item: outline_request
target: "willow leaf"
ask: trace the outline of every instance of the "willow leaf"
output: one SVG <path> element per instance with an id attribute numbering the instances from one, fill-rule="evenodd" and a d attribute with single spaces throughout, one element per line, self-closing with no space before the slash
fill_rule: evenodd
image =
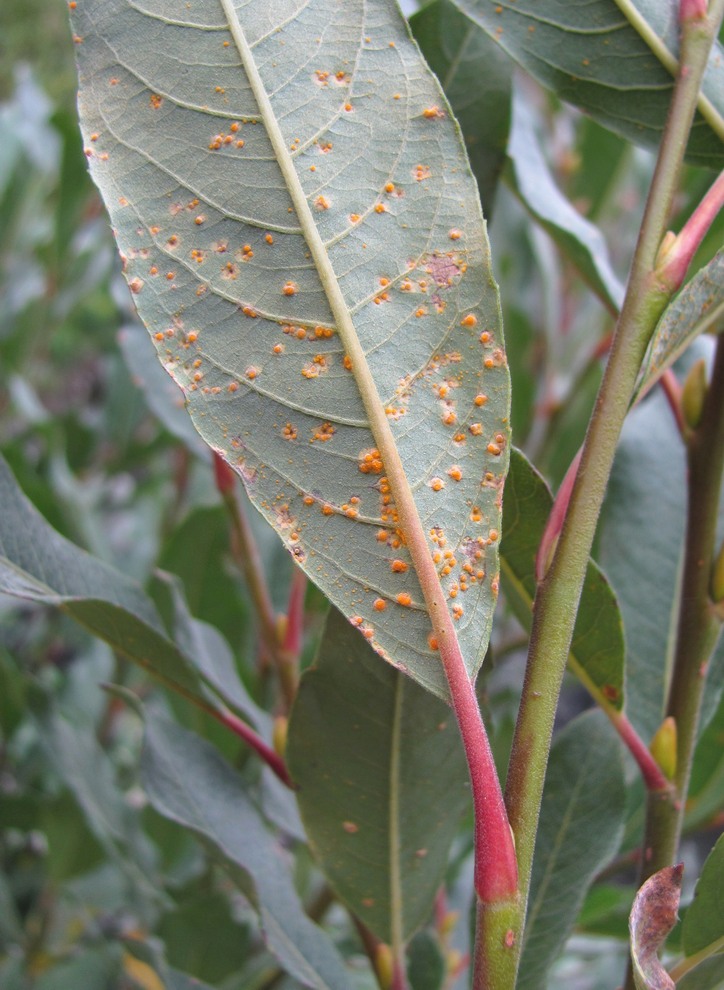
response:
<path id="1" fill-rule="evenodd" d="M 673 365 L 694 340 L 703 333 L 720 333 L 724 327 L 724 248 L 712 258 L 710 262 L 696 273 L 662 315 L 648 349 L 637 390 L 637 400 L 649 391 L 665 371 Z"/>
<path id="2" fill-rule="evenodd" d="M 663 131 L 677 69 L 679 0 L 588 0 L 584 3 L 557 0 L 454 0 L 457 6 L 495 38 L 506 52 L 544 85 L 556 92 L 561 98 L 581 108 L 605 126 L 637 144 L 655 148 Z M 686 154 L 689 162 L 719 170 L 723 166 L 722 139 L 724 135 L 724 63 L 721 44 L 715 43 L 704 80 Z"/>
<path id="3" fill-rule="evenodd" d="M 507 459 L 508 373 L 502 346 L 499 305 L 479 203 L 459 134 L 438 84 L 422 59 L 395 4 L 388 0 L 255 0 L 242 4 L 227 0 L 84 0 L 73 12 L 81 80 L 79 108 L 91 171 L 106 200 L 140 315 L 150 330 L 163 365 L 182 387 L 198 432 L 241 474 L 251 499 L 276 529 L 299 564 L 382 655 L 443 698 L 448 692 L 430 630 L 446 628 L 444 643 L 457 633 L 470 674 L 482 663 L 496 591 L 500 496 Z"/>
<path id="4" fill-rule="evenodd" d="M 304 673 L 290 719 L 286 754 L 307 836 L 327 878 L 337 894 L 377 937 L 398 949 L 427 920 L 445 872 L 448 855 L 469 798 L 464 754 L 450 709 L 394 669 L 380 663 L 365 642 L 332 609 L 314 666 Z"/>

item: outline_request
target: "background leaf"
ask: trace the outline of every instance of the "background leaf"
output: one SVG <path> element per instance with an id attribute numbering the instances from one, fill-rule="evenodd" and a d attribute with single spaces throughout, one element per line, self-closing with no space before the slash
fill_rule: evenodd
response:
<path id="1" fill-rule="evenodd" d="M 505 491 L 504 511 L 506 526 L 501 548 L 501 577 L 507 601 L 525 628 L 530 628 L 536 586 L 535 573 L 535 557 L 553 501 L 545 482 L 521 453 L 514 449 L 511 453 L 510 469 Z M 600 569 L 591 561 L 588 569 L 573 637 L 570 656 L 573 670 L 594 693 L 618 710 L 623 707 L 624 649 L 622 621 L 615 595 Z"/>
<path id="2" fill-rule="evenodd" d="M 282 851 L 244 791 L 242 781 L 212 746 L 176 724 L 155 716 L 146 722 L 145 740 L 141 764 L 144 786 L 153 805 L 160 813 L 194 832 L 208 845 L 246 889 L 252 883 L 251 895 L 255 902 L 268 945 L 291 975 L 305 985 L 331 990 L 342 990 L 349 985 L 343 962 L 326 934 L 306 917 L 296 893 Z"/>
<path id="3" fill-rule="evenodd" d="M 623 830 L 626 794 L 620 743 L 600 712 L 588 712 L 569 724 L 554 740 L 547 772 L 539 829 L 537 835 L 530 896 L 518 986 L 519 990 L 531 990 L 545 985 L 545 974 L 558 955 L 575 922 L 589 886 L 598 872 L 617 851 Z"/>
<path id="4" fill-rule="evenodd" d="M 443 698 L 448 693 L 438 656 L 427 644 L 431 626 L 395 504 L 410 489 L 431 552 L 439 554 L 444 595 L 457 597 L 459 639 L 471 674 L 477 672 L 485 652 L 494 600 L 500 495 L 507 457 L 508 385 L 497 296 L 475 185 L 465 165 L 460 137 L 442 93 L 411 40 L 395 5 L 384 0 L 338 3 L 316 0 L 286 14 L 262 1 L 190 12 L 181 0 L 132 6 L 117 0 L 85 0 L 72 12 L 80 69 L 80 112 L 92 174 L 102 191 L 125 259 L 126 277 L 165 367 L 182 387 L 197 429 L 242 475 L 247 491 L 303 568 L 348 618 L 358 620 L 375 648 Z M 388 431 L 406 476 L 392 492 L 378 451 Z"/>
<path id="5" fill-rule="evenodd" d="M 683 946 L 687 956 L 697 953 L 717 942 L 721 942 L 720 951 L 724 951 L 724 835 L 721 835 L 704 864 L 695 889 L 694 897 L 687 910 L 682 929 Z"/>
<path id="6" fill-rule="evenodd" d="M 512 125 L 508 151 L 510 162 L 508 174 L 513 188 L 532 215 L 573 263 L 585 280 L 610 309 L 617 313 L 623 298 L 623 286 L 612 267 L 606 242 L 601 231 L 574 207 L 555 184 L 541 149 L 534 124 L 534 117 L 526 103 L 524 94 L 517 90 L 513 103 Z"/>
<path id="7" fill-rule="evenodd" d="M 187 654 L 167 636 L 153 602 L 134 581 L 76 547 L 52 529 L 18 488 L 4 461 L 0 457 L 0 498 L 5 509 L 0 516 L 0 591 L 29 601 L 56 606 L 114 649 L 150 673 L 183 693 L 198 697 L 207 694 L 201 682 L 209 684 L 244 715 L 265 724 L 266 717 L 249 698 L 233 668 L 233 661 L 221 635 L 210 626 L 192 620 L 188 613 L 180 611 L 182 603 L 177 598 L 178 622 L 183 621 L 183 640 L 190 650 Z"/>
<path id="8" fill-rule="evenodd" d="M 290 720 L 287 757 L 308 839 L 331 885 L 348 906 L 381 940 L 399 946 L 425 922 L 444 874 L 449 850 L 469 798 L 466 765 L 452 710 L 396 670 L 380 663 L 374 652 L 337 611 L 331 610 L 315 665 L 304 674 Z"/>
<path id="9" fill-rule="evenodd" d="M 495 0 L 454 0 L 460 9 L 482 26 L 528 72 L 564 100 L 581 108 L 601 123 L 638 144 L 655 148 L 664 125 L 673 86 L 673 75 L 678 49 L 678 0 L 596 0 L 583 4 L 554 0 L 528 0 L 499 3 Z M 721 46 L 715 43 L 688 145 L 687 158 L 692 163 L 719 170 L 724 162 L 721 139 L 724 135 L 724 63 Z"/>
<path id="10" fill-rule="evenodd" d="M 626 681 L 627 715 L 645 742 L 651 738 L 663 719 L 667 685 L 667 666 L 676 619 L 679 570 L 686 512 L 685 457 L 679 434 L 663 395 L 653 392 L 641 405 L 632 410 L 623 429 L 601 517 L 597 557 L 615 589 L 623 617 L 626 640 Z M 701 722 L 702 729 L 717 707 L 724 675 L 724 644 L 720 642 L 709 666 Z M 724 525 L 724 495 L 720 504 L 721 521 Z M 703 340 L 697 354 L 706 353 Z M 696 356 L 692 347 L 688 360 Z"/>
<path id="11" fill-rule="evenodd" d="M 486 219 L 490 221 L 493 213 L 496 187 L 504 166 L 510 122 L 512 67 L 511 61 L 476 23 L 460 13 L 451 0 L 432 0 L 410 18 L 410 27 L 429 65 L 437 76 L 463 133 L 466 148 L 477 183 Z"/>
<path id="12" fill-rule="evenodd" d="M 646 359 L 641 371 L 640 382 L 637 392 L 639 398 L 648 391 L 666 369 L 672 366 L 698 335 L 709 332 L 721 332 L 724 327 L 724 248 L 706 265 L 698 271 L 666 309 L 658 324 L 648 349 Z"/>

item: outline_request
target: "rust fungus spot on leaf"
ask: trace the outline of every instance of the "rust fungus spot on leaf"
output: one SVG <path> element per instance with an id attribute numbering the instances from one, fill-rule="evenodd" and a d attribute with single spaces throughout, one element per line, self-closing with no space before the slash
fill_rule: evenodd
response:
<path id="1" fill-rule="evenodd" d="M 144 284 L 143 280 L 137 277 L 135 277 L 129 281 L 128 285 L 130 290 L 133 294 L 139 294 Z"/>
<path id="2" fill-rule="evenodd" d="M 431 175 L 431 171 L 429 166 L 418 164 L 413 171 L 413 176 L 415 180 L 419 182 L 428 179 Z"/>
<path id="3" fill-rule="evenodd" d="M 484 394 L 480 393 L 476 395 L 474 400 L 474 404 L 479 407 L 480 407 L 487 403 L 488 397 Z"/>
<path id="4" fill-rule="evenodd" d="M 428 644 L 431 650 L 437 651 L 439 647 L 437 639 L 433 633 L 429 633 L 427 640 Z"/>
<path id="5" fill-rule="evenodd" d="M 319 195 L 314 202 L 315 208 L 321 211 L 329 209 L 330 204 L 326 197 Z"/>
<path id="6" fill-rule="evenodd" d="M 406 562 L 399 559 L 395 559 L 390 563 L 391 570 L 395 573 L 403 573 L 407 572 L 408 568 L 408 564 Z"/>
<path id="7" fill-rule="evenodd" d="M 402 592 L 396 596 L 396 600 L 398 604 L 404 607 L 411 607 L 412 601 L 410 594 L 406 592 Z"/>
<path id="8" fill-rule="evenodd" d="M 457 229 L 451 229 L 448 234 L 450 240 L 456 241 L 460 239 L 462 235 L 461 231 Z"/>
<path id="9" fill-rule="evenodd" d="M 285 440 L 291 441 L 296 440 L 297 436 L 297 431 L 291 422 L 287 422 L 282 431 L 282 435 Z"/>
<path id="10" fill-rule="evenodd" d="M 460 325 L 467 328 L 471 328 L 476 326 L 477 322 L 477 317 L 473 314 L 467 314 L 461 321 Z"/>
<path id="11" fill-rule="evenodd" d="M 500 446 L 496 443 L 491 441 L 487 446 L 487 452 L 493 456 L 498 456 L 501 454 L 501 450 Z"/>
<path id="12" fill-rule="evenodd" d="M 330 423 L 325 421 L 315 431 L 310 442 L 316 442 L 314 441 L 325 442 L 331 440 L 337 429 Z"/>
<path id="13" fill-rule="evenodd" d="M 299 288 L 297 284 L 291 281 L 287 281 L 282 288 L 282 295 L 289 297 L 296 295 L 299 290 Z"/>
<path id="14" fill-rule="evenodd" d="M 470 435 L 477 436 L 482 435 L 483 429 L 481 423 L 472 423 L 469 428 Z"/>
<path id="15" fill-rule="evenodd" d="M 351 821 L 344 821 L 342 824 L 343 829 L 350 834 L 356 834 L 359 830 L 359 826 Z"/>
<path id="16" fill-rule="evenodd" d="M 445 117 L 445 113 L 441 110 L 439 106 L 435 105 L 424 109 L 422 114 L 424 118 L 429 119 L 440 119 Z"/>
<path id="17" fill-rule="evenodd" d="M 445 486 L 445 482 L 441 478 L 437 477 L 433 477 L 428 483 L 429 486 L 433 491 L 438 492 L 442 490 Z"/>
<path id="18" fill-rule="evenodd" d="M 358 468 L 361 473 L 368 474 L 381 474 L 383 467 L 381 456 L 379 450 L 375 449 L 368 449 L 361 451 L 358 457 Z"/>
<path id="19" fill-rule="evenodd" d="M 386 600 L 382 598 L 376 598 L 373 603 L 373 607 L 375 611 L 381 612 L 385 610 L 387 606 Z"/>
<path id="20" fill-rule="evenodd" d="M 450 476 L 454 481 L 459 482 L 462 478 L 462 471 L 459 465 L 452 465 L 447 471 L 448 476 Z"/>

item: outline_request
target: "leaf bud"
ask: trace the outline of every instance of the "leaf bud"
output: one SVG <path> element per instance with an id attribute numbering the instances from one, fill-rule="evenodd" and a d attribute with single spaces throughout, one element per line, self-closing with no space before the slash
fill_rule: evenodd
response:
<path id="1" fill-rule="evenodd" d="M 649 748 L 652 755 L 668 780 L 673 780 L 676 774 L 677 762 L 677 726 L 674 718 L 670 716 L 663 720 L 652 740 Z"/>
<path id="2" fill-rule="evenodd" d="M 284 759 L 286 750 L 288 727 L 288 721 L 286 717 L 282 716 L 277 716 L 274 721 L 272 738 L 274 750 L 280 758 Z"/>
<path id="3" fill-rule="evenodd" d="M 681 396 L 681 407 L 685 423 L 691 430 L 696 429 L 700 422 L 702 414 L 707 391 L 707 382 L 706 363 L 703 359 L 699 359 L 691 367 L 683 384 Z"/>
<path id="4" fill-rule="evenodd" d="M 387 944 L 381 942 L 376 946 L 374 964 L 379 986 L 383 990 L 389 990 L 392 985 L 394 976 L 394 961 L 391 947 Z"/>

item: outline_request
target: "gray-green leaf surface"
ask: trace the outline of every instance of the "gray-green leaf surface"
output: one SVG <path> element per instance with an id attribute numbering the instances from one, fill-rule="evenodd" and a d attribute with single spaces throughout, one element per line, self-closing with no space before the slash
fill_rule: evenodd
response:
<path id="1" fill-rule="evenodd" d="M 298 562 L 346 616 L 361 626 L 377 651 L 443 698 L 448 693 L 437 653 L 429 647 L 430 621 L 404 531 L 394 503 L 412 495 L 420 538 L 440 557 L 441 593 L 457 600 L 456 623 L 468 670 L 476 673 L 485 652 L 495 595 L 501 488 L 507 462 L 508 372 L 502 345 L 499 305 L 477 193 L 449 107 L 391 0 L 211 2 L 189 8 L 183 0 L 84 0 L 73 12 L 80 72 L 80 112 L 91 172 L 105 197 L 136 303 L 165 367 L 182 387 L 197 430 L 241 474 L 248 492 Z M 378 452 L 384 436 L 399 455 L 405 478 L 392 490 Z"/>
<path id="2" fill-rule="evenodd" d="M 315 665 L 304 674 L 290 720 L 287 756 L 308 838 L 332 886 L 354 912 L 381 940 L 400 947 L 425 921 L 445 872 L 448 853 L 469 797 L 465 759 L 452 710 L 408 678 L 381 662 L 336 610 L 331 611 Z"/>
<path id="3" fill-rule="evenodd" d="M 53 529 L 41 516 L 19 488 L 5 462 L 0 457 L 0 498 L 3 508 L 0 518 L 0 591 L 28 601 L 55 606 L 129 659 L 172 687 L 188 695 L 210 697 L 204 684 L 221 694 L 230 705 L 264 726 L 268 718 L 249 699 L 234 670 L 228 647 L 216 630 L 184 614 L 179 645 L 167 635 L 153 602 L 136 582 L 72 544 Z"/>
<path id="4" fill-rule="evenodd" d="M 455 0 L 457 6 L 484 28 L 527 71 L 563 99 L 581 108 L 606 126 L 638 144 L 656 148 L 664 125 L 672 92 L 678 52 L 678 0 L 590 0 L 586 3 L 556 0 Z M 719 169 L 724 165 L 724 62 L 721 44 L 714 43 L 688 145 L 687 156 L 691 163 Z"/>
<path id="5" fill-rule="evenodd" d="M 696 337 L 703 333 L 721 333 L 724 329 L 724 248 L 688 282 L 662 315 L 648 349 L 637 390 L 639 398 L 653 386 L 667 368 L 671 367 Z"/>
<path id="6" fill-rule="evenodd" d="M 554 741 L 547 773 L 536 846 L 518 990 L 532 990 L 545 985 L 545 974 L 558 955 L 575 921 L 589 886 L 596 874 L 617 851 L 623 830 L 626 794 L 620 742 L 600 712 L 589 712 L 569 724 Z"/>
<path id="7" fill-rule="evenodd" d="M 306 917 L 292 882 L 290 868 L 280 847 L 245 793 L 242 780 L 210 744 L 172 722 L 156 717 L 147 721 L 141 765 L 143 781 L 150 800 L 159 813 L 196 833 L 242 884 L 255 902 L 268 945 L 287 971 L 304 985 L 326 990 L 346 990 L 349 982 L 343 962 L 326 933 Z"/>

